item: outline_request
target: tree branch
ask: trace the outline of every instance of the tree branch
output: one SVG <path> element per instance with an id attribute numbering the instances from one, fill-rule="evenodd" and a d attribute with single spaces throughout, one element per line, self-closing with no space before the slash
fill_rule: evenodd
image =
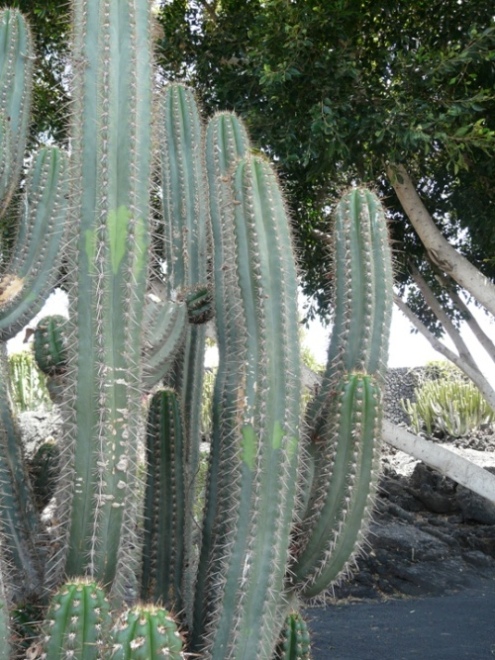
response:
<path id="1" fill-rule="evenodd" d="M 428 340 L 432 347 L 461 369 L 473 382 L 479 389 L 491 407 L 495 409 L 495 392 L 488 382 L 478 369 L 474 369 L 455 353 L 449 349 L 436 338 L 416 316 L 408 306 L 399 296 L 395 295 L 393 300 L 401 310 L 424 337 Z"/>
<path id="2" fill-rule="evenodd" d="M 495 503 L 495 475 L 448 449 L 411 433 L 406 430 L 387 421 L 383 422 L 383 439 L 389 444 L 411 455 L 462 485 L 494 503 Z"/>
<path id="3" fill-rule="evenodd" d="M 453 342 L 458 352 L 460 358 L 466 362 L 472 369 L 479 370 L 466 345 L 459 332 L 452 322 L 450 318 L 435 296 L 433 292 L 417 268 L 412 264 L 411 273 L 413 278 L 421 292 L 426 302 L 437 318 L 441 323 Z"/>
<path id="4" fill-rule="evenodd" d="M 462 287 L 470 293 L 491 313 L 495 316 L 495 286 L 488 281 L 472 264 L 455 250 L 441 234 L 420 198 L 408 174 L 403 165 L 388 165 L 387 173 L 405 212 L 425 247 L 432 262 L 441 270 L 449 275 Z"/>
<path id="5" fill-rule="evenodd" d="M 476 338 L 495 364 L 495 346 L 490 338 L 479 325 L 478 322 L 469 309 L 464 301 L 455 289 L 454 286 L 448 277 L 442 273 L 436 273 L 435 277 L 445 289 L 453 302 L 462 314 L 466 323 Z"/>

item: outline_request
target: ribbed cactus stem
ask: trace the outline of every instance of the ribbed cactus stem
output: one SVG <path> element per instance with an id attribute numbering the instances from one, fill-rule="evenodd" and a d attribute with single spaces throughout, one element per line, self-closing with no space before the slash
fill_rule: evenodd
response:
<path id="1" fill-rule="evenodd" d="M 165 233 L 164 240 L 164 251 L 167 264 L 167 280 L 171 290 L 179 292 L 188 287 L 194 287 L 199 284 L 206 285 L 206 265 L 208 225 L 208 203 L 203 146 L 203 128 L 192 90 L 179 84 L 173 84 L 166 87 L 161 99 L 160 114 L 163 124 L 160 131 L 161 145 L 160 152 L 162 168 L 162 203 Z"/>
<path id="2" fill-rule="evenodd" d="M 0 13 L 0 109 L 1 137 L 0 144 L 2 159 L 0 183 L 0 217 L 4 214 L 15 190 L 22 167 L 24 158 L 30 118 L 31 90 L 34 60 L 33 41 L 28 27 L 21 13 L 15 9 L 2 9 Z"/>
<path id="3" fill-rule="evenodd" d="M 288 553 L 289 532 L 293 513 L 298 453 L 298 408 L 300 383 L 297 320 L 297 283 L 287 217 L 276 179 L 268 164 L 261 159 L 249 158 L 240 162 L 233 176 L 231 193 L 233 222 L 217 226 L 218 218 L 212 218 L 215 245 L 228 243 L 235 247 L 227 261 L 215 261 L 216 285 L 216 313 L 219 347 L 219 375 L 215 386 L 212 440 L 208 495 L 197 589 L 195 626 L 201 631 L 193 649 L 202 652 L 204 658 L 271 658 L 283 620 L 278 620 Z M 222 248 L 219 253 L 225 258 L 227 253 Z"/>
<path id="4" fill-rule="evenodd" d="M 0 344 L 0 531 L 2 552 L 9 569 L 10 578 L 12 585 L 12 599 L 17 600 L 33 597 L 41 587 L 43 576 L 40 548 L 38 546 L 41 536 L 41 526 L 37 512 L 26 468 L 20 430 L 14 417 L 8 389 L 8 368 L 5 344 Z"/>
<path id="5" fill-rule="evenodd" d="M 148 467 L 145 497 L 143 559 L 142 563 L 141 596 L 143 600 L 163 603 L 170 609 L 179 612 L 183 609 L 183 573 L 185 546 L 185 449 L 183 439 L 183 420 L 177 393 L 172 390 L 161 390 L 154 394 L 150 403 L 146 435 L 146 462 Z"/>
<path id="6" fill-rule="evenodd" d="M 43 148 L 37 154 L 27 176 L 26 189 L 18 232 L 12 256 L 0 279 L 0 338 L 5 340 L 16 334 L 39 310 L 50 293 L 57 276 L 57 269 L 67 210 L 68 178 L 68 163 L 66 154 L 56 148 Z"/>
<path id="7" fill-rule="evenodd" d="M 97 584 L 89 580 L 81 579 L 76 579 L 66 583 L 52 596 L 43 627 L 41 642 L 42 650 L 42 658 L 49 660 L 64 660 L 68 658 L 76 658 L 80 660 L 96 660 L 107 656 L 111 620 L 108 603 L 103 589 Z"/>
<path id="8" fill-rule="evenodd" d="M 193 583 L 197 551 L 193 543 L 193 511 L 196 475 L 198 470 L 200 437 L 200 413 L 204 367 L 205 328 L 204 323 L 212 316 L 213 304 L 207 272 L 207 257 L 210 231 L 207 184 L 205 167 L 203 126 L 193 92 L 181 85 L 172 84 L 165 91 L 161 100 L 161 117 L 163 122 L 161 132 L 162 205 L 164 224 L 164 254 L 167 264 L 168 287 L 171 294 L 184 301 L 187 309 L 189 322 L 174 369 L 167 379 L 178 391 L 184 416 L 184 471 L 186 500 L 184 508 L 184 575 L 183 596 L 187 619 L 191 622 Z"/>
<path id="9" fill-rule="evenodd" d="M 186 657 L 182 650 L 183 645 L 181 636 L 174 620 L 166 609 L 150 605 L 138 605 L 122 614 L 113 629 L 112 642 L 112 652 L 111 659 L 116 660 L 150 660 L 156 658 L 167 658 L 171 660 L 180 660 Z"/>
<path id="10" fill-rule="evenodd" d="M 282 631 L 280 640 L 277 646 L 276 652 L 273 660 L 310 660 L 310 640 L 309 631 L 306 623 L 300 613 L 293 611 L 287 615 Z"/>
<path id="11" fill-rule="evenodd" d="M 60 487 L 61 517 L 67 530 L 67 540 L 61 539 L 61 548 L 69 544 L 64 571 L 71 575 L 88 573 L 121 594 L 128 588 L 133 572 L 132 539 L 135 491 L 134 470 L 138 443 L 142 429 L 141 388 L 143 337 L 142 326 L 148 264 L 151 160 L 151 3 L 126 0 L 74 0 L 73 73 L 73 167 L 72 212 L 76 222 L 71 231 L 68 272 L 73 277 L 69 293 L 71 334 L 68 370 L 67 443 L 72 453 Z"/>
<path id="12" fill-rule="evenodd" d="M 40 370 L 47 375 L 53 375 L 62 373 L 65 369 L 67 361 L 67 319 L 59 314 L 45 317 L 39 321 L 35 330 L 34 335 L 33 349 L 36 362 Z"/>
<path id="13" fill-rule="evenodd" d="M 342 379 L 329 410 L 328 429 L 324 429 L 321 446 L 315 446 L 315 468 L 314 487 L 307 517 L 301 525 L 299 537 L 303 550 L 299 552 L 297 562 L 290 568 L 295 580 L 301 585 L 301 594 L 306 597 L 313 597 L 325 590 L 343 571 L 364 538 L 364 530 L 371 512 L 371 499 L 375 489 L 378 471 L 380 430 L 380 392 L 373 378 L 368 375 L 356 373 Z"/>
<path id="14" fill-rule="evenodd" d="M 370 513 L 372 500 L 375 490 L 381 418 L 381 392 L 386 364 L 392 304 L 392 259 L 388 245 L 386 220 L 378 198 L 367 190 L 355 189 L 344 195 L 336 207 L 334 233 L 334 327 L 329 349 L 327 366 L 320 392 L 309 405 L 306 415 L 306 431 L 308 439 L 304 501 L 295 539 L 296 560 L 291 569 L 295 583 L 301 585 L 303 596 L 314 597 L 331 584 L 345 568 L 359 548 Z"/>

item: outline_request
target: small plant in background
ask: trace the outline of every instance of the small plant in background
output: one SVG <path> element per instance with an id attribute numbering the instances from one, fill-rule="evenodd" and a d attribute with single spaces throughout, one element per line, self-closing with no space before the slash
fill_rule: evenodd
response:
<path id="1" fill-rule="evenodd" d="M 28 411 L 41 410 L 39 409 L 48 410 L 53 406 L 46 386 L 46 377 L 39 369 L 31 352 L 26 350 L 18 353 L 11 354 L 8 359 L 11 390 L 12 401 L 18 413 Z"/>
<path id="2" fill-rule="evenodd" d="M 478 389 L 472 382 L 468 381 L 458 369 L 450 364 L 439 361 L 427 365 L 425 380 L 419 387 L 414 390 L 415 402 L 408 400 L 401 400 L 404 409 L 410 417 L 411 424 L 415 432 L 425 431 L 429 435 L 436 433 L 443 433 L 455 437 L 461 437 L 473 432 L 481 427 L 492 423 L 495 419 L 495 414 Z"/>

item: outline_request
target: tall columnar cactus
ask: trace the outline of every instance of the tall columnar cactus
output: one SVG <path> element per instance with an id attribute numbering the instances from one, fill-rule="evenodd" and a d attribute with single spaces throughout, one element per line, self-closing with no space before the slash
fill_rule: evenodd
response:
<path id="1" fill-rule="evenodd" d="M 38 353 L 63 399 L 64 439 L 58 455 L 61 467 L 48 548 L 24 468 L 18 434 L 9 408 L 5 373 L 0 362 L 0 512 L 2 547 L 22 584 L 31 584 L 40 601 L 66 574 L 72 581 L 53 598 L 48 618 L 58 638 L 53 643 L 67 654 L 83 629 L 78 608 L 91 590 L 108 593 L 115 613 L 139 597 L 156 602 L 129 613 L 100 649 L 112 649 L 117 657 L 149 657 L 159 637 L 173 658 L 189 652 L 211 659 L 272 660 L 288 611 L 301 596 L 311 598 L 327 588 L 346 566 L 361 541 L 372 500 L 380 426 L 380 406 L 390 318 L 392 274 L 385 219 L 377 197 L 361 189 L 348 192 L 337 207 L 334 231 L 335 323 L 323 385 L 301 423 L 296 269 L 287 213 L 275 174 L 265 159 L 252 155 L 245 129 L 235 115 L 222 113 L 212 118 L 205 131 L 192 92 L 180 85 L 168 85 L 154 96 L 150 0 L 72 0 L 72 127 L 70 177 L 64 153 L 52 148 L 39 152 L 28 175 L 18 242 L 0 277 L 0 339 L 7 339 L 42 303 L 55 279 L 67 197 L 70 209 L 64 255 L 70 306 L 67 326 L 55 328 L 49 320 L 38 333 Z M 206 321 L 214 312 L 220 360 L 213 401 L 213 424 L 204 512 L 200 532 L 193 521 L 195 475 L 198 468 L 200 398 Z M 15 42 L 0 53 L 0 145 L 4 152 L 0 189 L 3 205 L 11 195 L 10 171 L 20 170 L 13 144 L 24 146 L 7 122 L 4 100 L 29 77 L 30 54 Z M 0 46 L 28 34 L 19 12 L 0 12 Z M 155 607 L 164 602 L 180 617 L 186 631 L 185 648 L 167 614 Z M 17 111 L 23 140 L 27 124 Z M 74 611 L 62 625 L 59 611 Z"/>

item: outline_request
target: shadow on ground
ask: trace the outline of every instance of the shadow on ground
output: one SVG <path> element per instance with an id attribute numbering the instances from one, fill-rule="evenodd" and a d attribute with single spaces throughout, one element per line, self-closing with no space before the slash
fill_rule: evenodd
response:
<path id="1" fill-rule="evenodd" d="M 459 592 L 447 595 L 384 601 L 364 601 L 345 604 L 330 605 L 324 608 L 313 608 L 306 610 L 305 616 L 311 632 L 313 660 L 401 660 L 417 658 L 423 660 L 493 660 L 495 656 L 495 580 L 483 580 Z"/>

